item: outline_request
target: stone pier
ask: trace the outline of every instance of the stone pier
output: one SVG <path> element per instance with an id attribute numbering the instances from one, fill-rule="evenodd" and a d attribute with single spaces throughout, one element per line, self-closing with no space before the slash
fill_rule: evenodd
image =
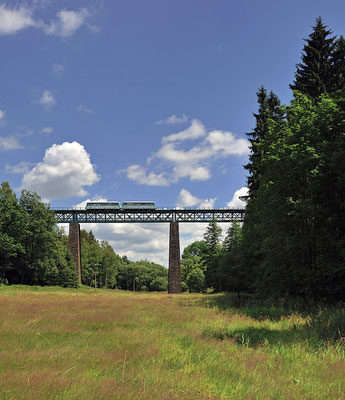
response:
<path id="1" fill-rule="evenodd" d="M 77 275 L 78 283 L 82 284 L 81 273 L 81 248 L 80 229 L 80 225 L 77 223 L 70 223 L 69 226 L 69 248 L 71 252 L 76 265 L 77 271 Z"/>
<path id="2" fill-rule="evenodd" d="M 169 251 L 169 259 L 168 282 L 168 293 L 174 294 L 181 293 L 182 289 L 181 284 L 181 277 L 180 256 L 180 252 L 179 229 L 178 222 L 171 222 L 170 225 Z"/>

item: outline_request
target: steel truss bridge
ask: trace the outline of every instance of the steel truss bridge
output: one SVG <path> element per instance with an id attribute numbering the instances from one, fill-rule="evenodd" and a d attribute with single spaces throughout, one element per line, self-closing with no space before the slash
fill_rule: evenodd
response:
<path id="1" fill-rule="evenodd" d="M 179 222 L 183 223 L 198 222 L 209 222 L 213 220 L 217 220 L 217 222 L 231 222 L 235 221 L 243 222 L 245 213 L 245 208 L 239 208 L 202 209 L 118 209 L 111 210 L 107 209 L 101 210 L 91 210 L 72 208 L 67 208 L 61 209 L 55 208 L 54 210 L 56 217 L 58 223 L 164 223 Z"/>

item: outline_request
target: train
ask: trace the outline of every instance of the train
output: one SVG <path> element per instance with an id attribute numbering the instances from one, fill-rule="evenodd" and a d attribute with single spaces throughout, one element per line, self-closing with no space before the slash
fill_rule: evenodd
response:
<path id="1" fill-rule="evenodd" d="M 88 210 L 103 210 L 107 209 L 111 210 L 128 209 L 134 210 L 133 209 L 137 210 L 144 209 L 156 209 L 156 207 L 155 202 L 151 201 L 128 201 L 122 202 L 122 206 L 119 202 L 112 201 L 110 202 L 90 202 L 86 203 L 85 209 Z"/>

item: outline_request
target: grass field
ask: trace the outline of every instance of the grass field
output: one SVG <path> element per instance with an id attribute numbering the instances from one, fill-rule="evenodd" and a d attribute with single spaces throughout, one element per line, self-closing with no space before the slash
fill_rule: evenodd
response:
<path id="1" fill-rule="evenodd" d="M 277 309 L 228 307 L 226 295 L 169 295 L 165 293 L 139 293 L 101 290 L 79 289 L 7 287 L 1 286 L 0 291 L 0 399 L 144 399 L 232 399 L 311 399 L 345 399 L 345 352 L 340 330 L 338 339 L 325 334 L 332 323 L 331 317 L 324 318 L 321 312 L 313 325 L 309 317 Z M 325 329 L 319 329 L 325 320 Z"/>

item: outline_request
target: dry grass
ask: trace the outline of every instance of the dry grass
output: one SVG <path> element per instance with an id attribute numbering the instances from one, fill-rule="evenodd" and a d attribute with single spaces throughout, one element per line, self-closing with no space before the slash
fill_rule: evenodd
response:
<path id="1" fill-rule="evenodd" d="M 345 399 L 345 365 L 344 350 L 340 345 L 318 341 L 314 338 L 306 339 L 302 333 L 306 320 L 299 315 L 282 316 L 273 321 L 268 318 L 253 318 L 236 309 L 220 310 L 217 306 L 207 308 L 202 305 L 214 299 L 209 295 L 186 295 L 172 296 L 166 294 L 61 289 L 49 288 L 37 291 L 27 288 L 2 288 L 0 290 L 0 399 L 52 399 L 56 400 L 83 399 L 140 399 L 144 400 L 183 399 L 287 399 L 336 400 Z"/>

